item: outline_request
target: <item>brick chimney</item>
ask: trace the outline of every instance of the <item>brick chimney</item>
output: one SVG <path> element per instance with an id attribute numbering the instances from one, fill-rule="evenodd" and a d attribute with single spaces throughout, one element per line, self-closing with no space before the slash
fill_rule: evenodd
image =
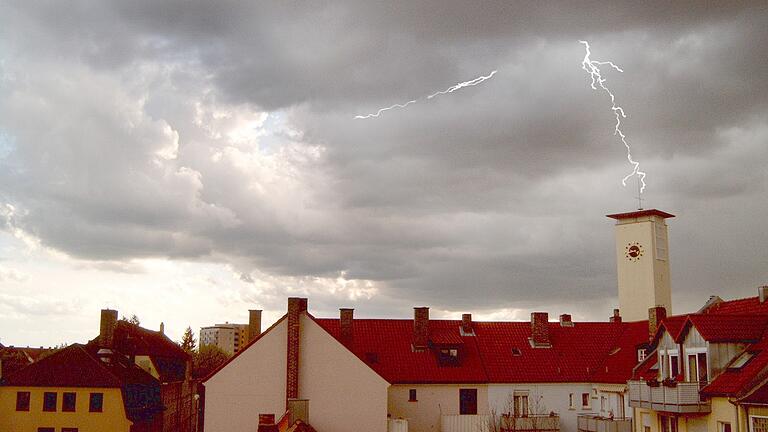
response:
<path id="1" fill-rule="evenodd" d="M 414 307 L 414 323 L 413 346 L 414 350 L 422 350 L 428 348 L 429 336 L 429 307 Z"/>
<path id="2" fill-rule="evenodd" d="M 758 294 L 760 303 L 764 303 L 768 298 L 768 285 L 763 285 L 758 288 Z"/>
<path id="3" fill-rule="evenodd" d="M 259 419 L 257 432 L 278 432 L 278 427 L 275 423 L 275 414 L 259 414 Z"/>
<path id="4" fill-rule="evenodd" d="M 649 331 L 649 340 L 652 340 L 656 333 L 661 323 L 666 317 L 666 309 L 662 306 L 656 306 L 649 309 L 648 321 Z"/>
<path id="5" fill-rule="evenodd" d="M 300 315 L 307 310 L 307 298 L 302 298 L 292 297 L 288 299 L 287 324 L 287 362 L 286 385 L 286 408 L 288 404 L 288 399 L 298 399 L 299 355 L 300 327 Z"/>
<path id="6" fill-rule="evenodd" d="M 530 342 L 533 348 L 547 348 L 551 347 L 549 335 L 548 316 L 548 312 L 533 312 L 531 315 L 531 337 Z"/>
<path id="7" fill-rule="evenodd" d="M 340 308 L 340 334 L 342 342 L 347 346 L 351 345 L 353 341 L 353 325 L 354 309 L 350 308 Z"/>
<path id="8" fill-rule="evenodd" d="M 102 348 L 112 348 L 114 341 L 114 332 L 117 324 L 118 314 L 118 310 L 102 309 L 101 312 L 100 323 L 99 346 Z"/>
<path id="9" fill-rule="evenodd" d="M 573 327 L 574 325 L 572 318 L 570 314 L 562 314 L 559 316 L 559 320 L 561 327 Z"/>
<path id="10" fill-rule="evenodd" d="M 164 322 L 162 322 L 160 323 L 159 332 L 162 334 L 164 334 Z"/>
<path id="11" fill-rule="evenodd" d="M 613 310 L 613 314 L 610 318 L 609 316 L 609 321 L 615 323 L 620 323 L 622 322 L 622 318 L 620 315 L 620 311 L 619 309 L 615 309 Z"/>
<path id="12" fill-rule="evenodd" d="M 474 336 L 474 333 L 472 321 L 472 315 L 468 313 L 462 314 L 461 333 L 464 336 Z"/>
<path id="13" fill-rule="evenodd" d="M 261 326 L 262 310 L 249 310 L 249 315 L 248 338 L 249 342 L 258 337 L 261 333 Z"/>

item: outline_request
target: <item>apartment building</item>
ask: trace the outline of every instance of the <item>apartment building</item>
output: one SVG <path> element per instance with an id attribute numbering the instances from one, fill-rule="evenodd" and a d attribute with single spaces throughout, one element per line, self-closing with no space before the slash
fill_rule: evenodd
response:
<path id="1" fill-rule="evenodd" d="M 199 340 L 200 346 L 211 345 L 216 346 L 225 352 L 232 354 L 239 352 L 251 339 L 257 336 L 261 333 L 261 310 L 249 310 L 249 324 L 232 324 L 227 322 L 223 324 L 217 324 L 207 327 L 202 327 L 200 331 Z"/>

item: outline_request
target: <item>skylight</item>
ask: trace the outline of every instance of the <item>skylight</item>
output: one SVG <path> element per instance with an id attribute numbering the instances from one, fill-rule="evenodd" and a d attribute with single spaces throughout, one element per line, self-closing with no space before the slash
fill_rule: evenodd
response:
<path id="1" fill-rule="evenodd" d="M 738 369 L 744 366 L 755 354 L 754 352 L 749 352 L 745 351 L 734 360 L 729 367 L 729 369 Z"/>
<path id="2" fill-rule="evenodd" d="M 511 352 L 513 356 L 521 356 L 522 354 L 521 350 L 518 348 L 511 348 Z"/>

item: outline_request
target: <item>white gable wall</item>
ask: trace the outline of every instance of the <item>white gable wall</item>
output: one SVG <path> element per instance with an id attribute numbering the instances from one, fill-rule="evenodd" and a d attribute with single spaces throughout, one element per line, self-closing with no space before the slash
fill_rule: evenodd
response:
<path id="1" fill-rule="evenodd" d="M 286 376 L 286 362 L 287 320 L 283 320 L 264 334 L 256 342 L 241 353 L 205 383 L 206 392 L 205 411 L 205 427 L 206 431 L 252 432 L 256 429 L 259 414 L 275 414 L 278 419 L 285 413 Z"/>
<path id="2" fill-rule="evenodd" d="M 389 383 L 385 380 L 306 315 L 301 315 L 299 367 L 299 398 L 309 400 L 309 423 L 319 431 L 348 432 L 387 432 L 387 400 Z"/>

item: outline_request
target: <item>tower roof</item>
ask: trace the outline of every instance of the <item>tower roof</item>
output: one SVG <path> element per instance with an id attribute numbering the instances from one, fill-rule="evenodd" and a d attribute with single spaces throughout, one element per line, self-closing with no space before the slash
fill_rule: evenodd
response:
<path id="1" fill-rule="evenodd" d="M 670 218 L 676 216 L 656 209 L 649 209 L 647 210 L 639 210 L 631 212 L 612 214 L 606 215 L 607 217 L 618 220 L 625 219 L 641 217 L 646 216 L 658 216 L 664 218 Z"/>

